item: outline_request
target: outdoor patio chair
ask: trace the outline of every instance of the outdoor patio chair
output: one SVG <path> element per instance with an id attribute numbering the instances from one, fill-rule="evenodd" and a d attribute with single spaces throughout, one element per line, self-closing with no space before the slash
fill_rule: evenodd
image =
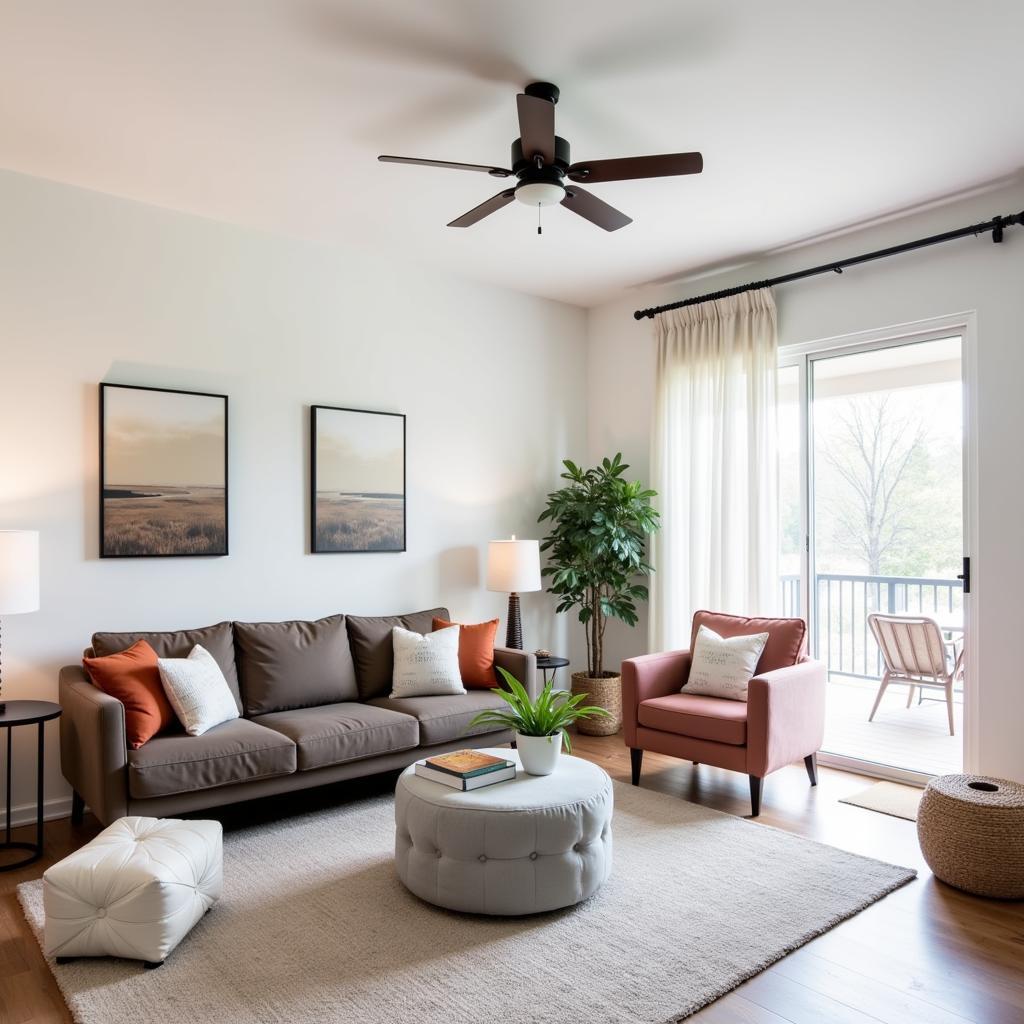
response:
<path id="1" fill-rule="evenodd" d="M 954 684 L 963 677 L 963 648 L 954 656 L 950 655 L 939 624 L 933 619 L 925 616 L 902 616 L 873 613 L 868 615 L 868 622 L 880 650 L 885 666 L 877 695 L 868 720 L 873 720 L 885 692 L 890 683 L 908 684 L 909 689 L 907 703 L 908 709 L 913 701 L 915 688 L 944 690 L 945 694 L 950 735 L 955 735 L 953 699 Z"/>

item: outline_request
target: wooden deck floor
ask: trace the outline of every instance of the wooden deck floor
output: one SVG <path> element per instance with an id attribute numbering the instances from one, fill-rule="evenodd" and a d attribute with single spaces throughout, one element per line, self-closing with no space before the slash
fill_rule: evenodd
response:
<path id="1" fill-rule="evenodd" d="M 956 694 L 954 703 L 955 735 L 950 737 L 945 702 L 940 691 L 932 690 L 921 705 L 915 700 L 910 708 L 906 707 L 907 687 L 894 685 L 890 686 L 872 723 L 867 720 L 879 686 L 877 681 L 833 676 L 828 686 L 824 751 L 931 775 L 955 773 L 962 770 L 963 693 Z"/>

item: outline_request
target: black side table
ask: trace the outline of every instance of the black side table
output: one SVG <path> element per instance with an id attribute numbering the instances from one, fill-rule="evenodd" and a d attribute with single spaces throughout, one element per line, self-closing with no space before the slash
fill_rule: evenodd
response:
<path id="1" fill-rule="evenodd" d="M 5 794 L 6 798 L 6 823 L 5 840 L 0 845 L 0 852 L 10 849 L 29 851 L 29 855 L 12 863 L 0 864 L 0 871 L 9 871 L 32 863 L 41 857 L 43 849 L 45 722 L 59 717 L 62 711 L 60 704 L 46 701 L 8 700 L 4 711 L 0 713 L 0 729 L 7 729 Z M 11 836 L 12 787 L 11 782 L 12 758 L 12 731 L 16 726 L 37 724 L 37 794 L 36 843 L 12 841 Z"/>
<path id="2" fill-rule="evenodd" d="M 558 669 L 569 666 L 570 662 L 568 659 L 552 655 L 542 657 L 538 655 L 536 660 L 537 668 L 542 671 L 543 684 L 546 686 L 548 682 L 548 672 L 551 672 L 551 679 L 553 680 Z"/>

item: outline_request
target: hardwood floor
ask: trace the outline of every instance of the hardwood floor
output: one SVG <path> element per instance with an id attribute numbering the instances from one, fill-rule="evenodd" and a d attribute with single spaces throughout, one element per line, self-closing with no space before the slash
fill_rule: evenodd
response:
<path id="1" fill-rule="evenodd" d="M 767 778 L 759 824 L 784 829 L 843 849 L 918 868 L 920 878 L 800 949 L 689 1019 L 702 1024 L 999 1024 L 1024 1024 L 1024 902 L 1010 903 L 973 898 L 934 881 L 920 857 L 914 824 L 837 802 L 839 798 L 871 783 L 863 777 L 820 767 L 818 788 L 810 789 L 802 762 Z M 0 874 L 0 1024 L 55 1024 L 72 1020 L 18 905 L 14 888 L 92 837 L 100 828 L 88 813 L 82 826 L 72 827 L 69 818 L 47 824 L 45 860 L 20 871 Z M 744 776 L 646 753 L 640 785 L 737 815 L 749 814 L 749 787 Z M 392 776 L 226 809 L 220 816 L 227 827 L 258 818 L 270 819 L 392 787 Z M 575 753 L 602 765 L 616 780 L 630 781 L 629 756 L 620 737 L 574 737 Z"/>

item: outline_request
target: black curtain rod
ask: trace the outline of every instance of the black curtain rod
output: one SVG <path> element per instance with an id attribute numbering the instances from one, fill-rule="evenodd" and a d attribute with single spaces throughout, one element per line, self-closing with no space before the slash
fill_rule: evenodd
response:
<path id="1" fill-rule="evenodd" d="M 988 221 L 894 246 L 769 279 L 745 284 L 656 307 L 635 311 L 633 315 L 636 320 L 653 317 L 663 312 L 704 302 L 721 299 L 750 291 L 782 284 L 830 272 L 842 273 L 845 268 L 972 235 L 976 236 L 991 231 L 993 243 L 1002 243 L 1004 228 L 1015 225 L 1024 225 L 1024 210 L 1020 213 L 1006 216 L 997 216 Z"/>

